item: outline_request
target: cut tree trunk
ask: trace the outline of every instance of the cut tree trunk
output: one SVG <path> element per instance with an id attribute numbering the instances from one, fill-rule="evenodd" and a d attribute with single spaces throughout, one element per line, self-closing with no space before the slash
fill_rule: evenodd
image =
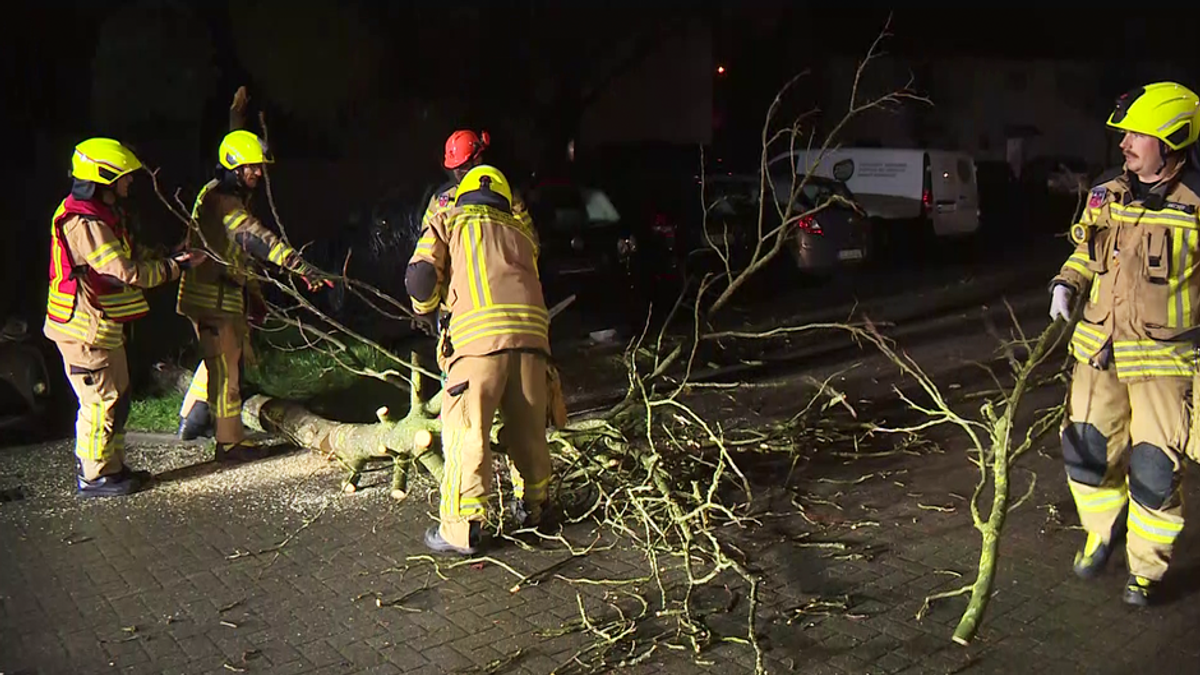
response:
<path id="1" fill-rule="evenodd" d="M 341 488 L 347 492 L 354 492 L 368 463 L 374 460 L 392 461 L 393 465 L 391 495 L 398 500 L 407 496 L 409 471 L 414 462 L 420 462 L 440 484 L 444 467 L 443 455 L 440 451 L 441 421 L 441 391 L 424 401 L 420 395 L 422 379 L 418 355 L 414 351 L 410 355 L 410 401 L 408 413 L 402 418 L 393 417 L 385 406 L 375 411 L 379 422 L 374 424 L 339 423 L 314 414 L 298 402 L 261 395 L 252 397 L 243 404 L 243 423 L 251 429 L 283 435 L 299 446 L 318 451 L 339 461 L 348 471 Z M 603 437 L 609 435 L 606 424 L 599 423 L 585 424 L 569 433 Z M 551 320 L 574 301 L 576 296 L 572 295 L 547 311 Z M 166 375 L 166 369 L 159 368 L 165 381 L 190 382 L 190 373 Z M 492 428 L 493 445 L 497 443 L 502 423 L 498 419 Z M 566 442 L 563 432 L 551 432 L 551 438 Z"/>
<path id="2" fill-rule="evenodd" d="M 420 398 L 420 387 L 419 383 L 411 388 L 409 412 L 402 418 L 393 417 L 385 406 L 375 411 L 380 422 L 373 424 L 356 424 L 335 422 L 316 415 L 297 402 L 260 395 L 252 397 L 243 405 L 243 422 L 252 429 L 280 434 L 302 447 L 318 451 L 339 461 L 348 471 L 342 485 L 345 492 L 355 492 L 367 463 L 373 460 L 390 460 L 393 464 L 391 492 L 394 499 L 403 499 L 407 494 L 409 470 L 413 462 L 419 462 L 440 482 L 444 466 L 443 458 L 439 450 L 441 396 L 439 392 L 426 401 Z M 421 376 L 414 368 L 412 376 L 416 382 Z M 413 365 L 418 364 L 415 352 L 411 356 Z"/>

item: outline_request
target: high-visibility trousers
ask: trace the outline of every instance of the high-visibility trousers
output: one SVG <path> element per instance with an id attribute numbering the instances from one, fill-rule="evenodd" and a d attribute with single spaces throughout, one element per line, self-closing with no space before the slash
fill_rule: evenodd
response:
<path id="1" fill-rule="evenodd" d="M 57 346 L 62 356 L 67 377 L 78 399 L 79 406 L 76 419 L 75 452 L 82 477 L 88 480 L 95 480 L 101 476 L 119 473 L 124 466 L 125 450 L 125 427 L 131 404 L 129 388 L 130 384 L 125 347 L 109 350 L 98 349 L 81 343 L 57 342 Z"/>
<path id="2" fill-rule="evenodd" d="M 555 428 L 562 429 L 568 422 L 568 415 L 560 377 L 556 369 L 552 365 L 548 365 L 546 370 L 547 390 L 547 422 Z M 525 481 L 510 454 L 506 460 L 512 487 L 513 498 L 525 502 Z M 501 441 L 506 448 L 509 444 L 508 437 L 505 433 Z M 526 503 L 526 508 L 536 508 L 539 504 L 533 503 Z M 544 501 L 545 497 L 544 493 L 535 496 Z"/>
<path id="3" fill-rule="evenodd" d="M 1062 445 L 1068 483 L 1084 528 L 1108 542 L 1118 528 L 1118 518 L 1127 510 L 1127 556 L 1130 573 L 1153 580 L 1160 580 L 1167 569 L 1176 540 L 1184 526 L 1180 487 L 1184 453 L 1191 432 L 1192 378 L 1160 377 L 1126 384 L 1118 381 L 1114 369 L 1100 370 L 1082 362 L 1075 366 L 1068 404 L 1068 417 L 1062 429 Z"/>
<path id="4" fill-rule="evenodd" d="M 242 403 L 240 389 L 243 349 L 243 344 L 247 336 L 247 328 L 244 320 L 239 318 L 229 319 L 205 319 L 193 320 L 193 326 L 197 334 L 206 375 L 208 407 L 213 421 L 215 441 L 222 444 L 233 444 L 242 441 L 246 435 L 241 419 Z"/>
<path id="5" fill-rule="evenodd" d="M 519 498 L 524 500 L 528 513 L 536 518 L 546 500 L 551 471 L 551 460 L 545 437 L 547 401 L 546 358 L 541 354 L 514 350 L 483 356 L 460 357 L 450 367 L 442 394 L 442 438 L 445 467 L 440 488 L 440 532 L 444 540 L 455 546 L 467 548 L 470 522 L 484 520 L 492 486 L 491 426 L 498 409 L 504 421 L 504 439 L 509 457 L 521 483 Z"/>
<path id="6" fill-rule="evenodd" d="M 198 402 L 204 402 L 207 406 L 208 394 L 208 371 L 205 361 L 201 359 L 194 373 L 190 384 L 182 403 L 179 416 L 186 419 L 191 415 L 194 405 Z"/>

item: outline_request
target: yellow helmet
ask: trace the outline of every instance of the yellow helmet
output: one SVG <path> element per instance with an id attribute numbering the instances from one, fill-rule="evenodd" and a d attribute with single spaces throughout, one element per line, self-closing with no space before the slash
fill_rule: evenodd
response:
<path id="1" fill-rule="evenodd" d="M 106 138 L 92 138 L 79 143 L 75 148 L 72 160 L 71 176 L 76 179 L 108 185 L 112 185 L 122 176 L 142 168 L 142 165 L 134 153 L 115 140 Z"/>
<path id="2" fill-rule="evenodd" d="M 481 164 L 473 168 L 463 177 L 458 186 L 455 202 L 456 205 L 476 204 L 490 206 L 501 206 L 505 209 L 510 209 L 513 195 L 509 181 L 502 172 L 493 166 Z M 503 204 L 498 204 L 499 198 L 503 198 Z"/>
<path id="3" fill-rule="evenodd" d="M 1160 82 L 1137 88 L 1126 93 L 1117 99 L 1116 106 L 1107 123 L 1110 127 L 1157 138 L 1172 150 L 1179 150 L 1195 143 L 1200 135 L 1200 122 L 1196 119 L 1200 108 L 1200 98 L 1188 88 L 1174 82 Z"/>
<path id="4" fill-rule="evenodd" d="M 232 170 L 244 165 L 267 163 L 273 163 L 273 159 L 270 155 L 266 144 L 262 139 L 252 132 L 244 130 L 236 130 L 226 135 L 219 148 L 219 162 L 224 168 Z"/>

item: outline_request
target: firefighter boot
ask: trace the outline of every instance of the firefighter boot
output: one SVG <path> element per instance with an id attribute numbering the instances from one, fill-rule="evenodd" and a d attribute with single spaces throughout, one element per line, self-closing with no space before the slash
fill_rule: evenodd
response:
<path id="1" fill-rule="evenodd" d="M 181 417 L 178 433 L 180 440 L 189 441 L 202 437 L 209 438 L 213 436 L 214 430 L 210 416 L 208 403 L 204 401 L 196 401 L 186 417 Z"/>
<path id="2" fill-rule="evenodd" d="M 145 487 L 151 479 L 151 474 L 146 471 L 135 471 L 126 466 L 122 466 L 121 470 L 115 474 L 104 475 L 92 480 L 85 479 L 82 474 L 77 474 L 77 494 L 81 497 L 123 496 L 135 493 Z"/>
<path id="3" fill-rule="evenodd" d="M 440 533 L 440 525 L 434 525 L 428 528 L 424 536 L 424 544 L 431 550 L 439 554 L 446 554 L 455 553 L 468 556 L 476 554 L 480 544 L 482 528 L 480 522 L 472 521 L 469 526 L 468 548 L 460 548 L 451 544 L 444 539 Z"/>
<path id="4" fill-rule="evenodd" d="M 1102 573 L 1113 550 L 1125 536 L 1128 505 L 1119 514 L 1108 542 L 1104 542 L 1101 536 L 1090 532 L 1083 547 L 1076 553 L 1073 568 L 1076 575 L 1084 579 L 1094 579 Z"/>
<path id="5" fill-rule="evenodd" d="M 1123 596 L 1123 601 L 1129 605 L 1139 607 L 1145 607 L 1151 604 L 1159 582 L 1157 581 L 1131 574 L 1127 581 Z"/>
<path id="6" fill-rule="evenodd" d="M 263 442 L 267 439 L 256 436 L 248 436 L 237 443 L 216 443 L 215 457 L 218 462 L 244 463 L 263 459 L 271 455 L 272 448 Z"/>
<path id="7" fill-rule="evenodd" d="M 554 526 L 558 520 L 556 515 L 550 507 L 548 500 L 539 505 L 528 504 L 522 499 L 514 499 L 509 506 L 511 516 L 519 529 L 537 529 L 541 531 L 546 531 Z"/>

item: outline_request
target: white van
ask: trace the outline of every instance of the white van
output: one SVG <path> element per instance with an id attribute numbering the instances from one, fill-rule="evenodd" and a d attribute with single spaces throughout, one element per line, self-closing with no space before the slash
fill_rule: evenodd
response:
<path id="1" fill-rule="evenodd" d="M 977 231 L 981 225 L 974 158 L 963 152 L 927 149 L 875 148 L 838 148 L 821 153 L 817 149 L 779 155 L 771 160 L 772 173 L 778 176 L 777 162 L 794 155 L 797 173 L 803 174 L 811 170 L 814 175 L 834 178 L 843 181 L 872 218 L 883 220 L 917 221 L 929 224 L 936 236 L 968 235 Z"/>

